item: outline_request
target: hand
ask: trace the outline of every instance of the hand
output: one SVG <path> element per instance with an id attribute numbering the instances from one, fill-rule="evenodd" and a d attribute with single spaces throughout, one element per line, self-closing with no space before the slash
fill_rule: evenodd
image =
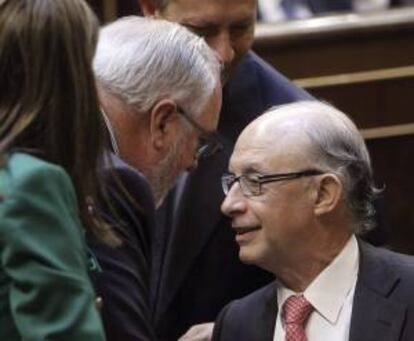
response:
<path id="1" fill-rule="evenodd" d="M 212 338 L 214 323 L 213 322 L 209 322 L 209 323 L 198 324 L 191 327 L 184 335 L 180 337 L 178 341 L 210 341 Z"/>

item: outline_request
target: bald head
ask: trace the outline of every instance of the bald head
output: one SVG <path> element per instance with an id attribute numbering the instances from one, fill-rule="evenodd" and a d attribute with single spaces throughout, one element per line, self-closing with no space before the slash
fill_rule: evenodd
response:
<path id="1" fill-rule="evenodd" d="M 343 113 L 328 104 L 316 101 L 304 101 L 272 108 L 247 126 L 240 136 L 235 147 L 235 153 L 251 153 L 251 158 L 257 158 L 257 163 L 261 162 L 260 158 L 265 154 L 267 159 L 278 158 L 282 155 L 289 165 L 302 165 L 301 168 L 313 168 L 336 174 L 344 186 L 344 196 L 358 231 L 370 228 L 372 224 L 373 209 L 372 201 L 377 191 L 373 187 L 371 163 L 367 149 L 363 139 L 353 122 Z M 263 154 L 259 157 L 260 150 Z"/>
<path id="2" fill-rule="evenodd" d="M 325 103 L 314 101 L 303 101 L 272 108 L 249 124 L 239 137 L 242 138 L 244 134 L 254 134 L 258 138 L 267 140 L 270 143 L 280 143 L 282 137 L 292 137 L 298 141 L 310 143 L 309 147 L 316 147 L 320 138 L 329 139 L 331 143 L 336 139 L 343 143 L 363 145 L 364 143 L 362 138 L 353 122 L 343 113 L 335 108 Z M 365 158 L 369 158 L 368 154 L 361 150 Z M 355 147 L 354 149 L 360 149 Z"/>

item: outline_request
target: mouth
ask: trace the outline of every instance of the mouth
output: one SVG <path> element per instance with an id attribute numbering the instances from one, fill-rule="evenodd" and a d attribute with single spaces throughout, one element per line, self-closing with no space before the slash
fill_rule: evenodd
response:
<path id="1" fill-rule="evenodd" d="M 250 242 L 254 239 L 257 233 L 261 228 L 260 226 L 256 226 L 252 227 L 234 227 L 235 233 L 236 233 L 235 238 L 236 242 L 241 246 Z"/>
<path id="2" fill-rule="evenodd" d="M 250 232 L 256 231 L 260 229 L 260 226 L 256 226 L 254 227 L 240 227 L 234 228 L 235 230 L 236 235 L 242 235 L 246 234 Z"/>

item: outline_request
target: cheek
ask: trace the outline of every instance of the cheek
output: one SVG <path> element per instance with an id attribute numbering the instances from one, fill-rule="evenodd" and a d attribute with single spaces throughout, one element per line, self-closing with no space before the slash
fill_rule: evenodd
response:
<path id="1" fill-rule="evenodd" d="M 273 245 L 282 243 L 290 238 L 289 236 L 293 229 L 294 230 L 296 225 L 295 220 L 300 219 L 297 212 L 293 210 L 291 205 L 286 205 L 282 202 L 282 198 L 279 198 L 272 202 L 263 203 L 263 206 L 261 210 L 257 210 L 257 214 L 261 220 L 263 237 L 266 241 L 266 243 Z"/>
<path id="2" fill-rule="evenodd" d="M 262 220 L 262 234 L 267 243 L 273 244 L 275 242 L 279 239 L 281 234 L 283 234 L 283 227 L 281 223 L 283 219 L 278 212 L 272 211 L 274 212 L 266 212 L 266 213 Z"/>

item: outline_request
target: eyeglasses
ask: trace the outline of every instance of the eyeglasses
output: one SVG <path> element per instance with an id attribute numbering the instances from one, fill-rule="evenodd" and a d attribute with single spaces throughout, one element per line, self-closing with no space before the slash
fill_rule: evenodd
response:
<path id="1" fill-rule="evenodd" d="M 196 148 L 195 157 L 197 159 L 206 158 L 211 156 L 223 149 L 223 145 L 218 137 L 217 133 L 208 132 L 207 130 L 202 127 L 192 118 L 187 114 L 178 106 L 177 111 L 178 115 L 179 114 L 189 122 L 195 129 L 199 131 L 200 135 L 197 150 Z"/>
<path id="2" fill-rule="evenodd" d="M 262 184 L 273 182 L 288 180 L 299 179 L 297 178 L 312 176 L 324 174 L 321 170 L 310 169 L 297 172 L 285 173 L 262 175 L 264 174 L 243 174 L 239 176 L 235 176 L 234 174 L 224 174 L 221 179 L 222 188 L 226 196 L 235 182 L 239 182 L 242 193 L 246 196 L 258 196 L 262 194 Z"/>

